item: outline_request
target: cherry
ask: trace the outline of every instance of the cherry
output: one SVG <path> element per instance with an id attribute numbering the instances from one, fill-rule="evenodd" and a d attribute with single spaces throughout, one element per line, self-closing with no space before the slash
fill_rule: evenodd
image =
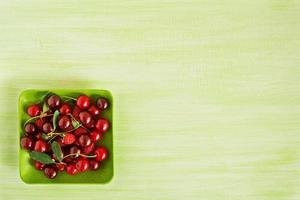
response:
<path id="1" fill-rule="evenodd" d="M 81 111 L 81 109 L 77 106 L 75 106 L 72 113 L 73 117 L 77 120 L 79 120 L 79 114 Z"/>
<path id="2" fill-rule="evenodd" d="M 30 117 L 34 117 L 40 115 L 41 111 L 41 109 L 39 105 L 38 104 L 34 104 L 30 106 L 29 106 L 27 110 L 27 112 Z"/>
<path id="3" fill-rule="evenodd" d="M 89 166 L 89 162 L 87 158 L 81 157 L 79 158 L 78 159 L 76 163 L 76 167 L 79 172 L 83 172 L 87 170 L 88 170 Z"/>
<path id="4" fill-rule="evenodd" d="M 74 175 L 78 173 L 78 171 L 75 165 L 73 164 L 71 164 L 66 167 L 66 172 L 71 175 Z"/>
<path id="5" fill-rule="evenodd" d="M 76 139 L 74 135 L 70 133 L 66 133 L 65 135 L 64 133 L 63 142 L 62 140 L 63 144 L 67 145 L 72 144 L 76 141 Z"/>
<path id="6" fill-rule="evenodd" d="M 71 108 L 69 104 L 64 103 L 61 107 L 59 111 L 60 111 L 60 114 L 65 115 L 69 114 L 70 112 L 71 114 Z"/>
<path id="7" fill-rule="evenodd" d="M 55 95 L 51 95 L 48 99 L 47 102 L 50 108 L 58 108 L 61 104 L 61 98 L 59 96 Z"/>
<path id="8" fill-rule="evenodd" d="M 85 128 L 81 127 L 80 127 L 78 128 L 74 131 L 74 134 L 77 136 L 79 136 L 83 134 L 87 134 L 88 132 Z"/>
<path id="9" fill-rule="evenodd" d="M 30 150 L 32 149 L 34 145 L 34 141 L 30 138 L 25 136 L 26 137 L 22 137 L 21 142 L 21 146 L 23 149 Z"/>
<path id="10" fill-rule="evenodd" d="M 90 123 L 92 119 L 92 117 L 90 113 L 86 111 L 82 111 L 84 112 L 80 112 L 79 117 L 79 118 L 83 125 L 86 125 Z"/>
<path id="11" fill-rule="evenodd" d="M 41 118 L 37 119 L 35 122 L 35 124 L 41 131 L 44 123 L 44 120 Z"/>
<path id="12" fill-rule="evenodd" d="M 98 164 L 100 163 L 95 160 L 93 158 L 91 161 L 90 159 L 89 168 L 92 170 L 97 170 L 98 169 L 100 165 Z"/>
<path id="13" fill-rule="evenodd" d="M 76 146 L 72 146 L 69 151 L 70 154 L 76 154 L 78 155 L 70 156 L 74 158 L 78 157 L 81 152 L 81 150 Z"/>
<path id="14" fill-rule="evenodd" d="M 80 145 L 80 146 L 85 147 L 89 146 L 91 143 L 92 142 L 90 137 L 87 135 L 81 135 L 78 139 L 78 141 Z"/>
<path id="15" fill-rule="evenodd" d="M 31 123 L 29 123 L 25 125 L 24 129 L 26 133 L 30 134 L 34 134 L 36 132 L 36 128 L 35 124 Z"/>
<path id="16" fill-rule="evenodd" d="M 48 178 L 52 179 L 56 177 L 57 173 L 56 169 L 55 169 L 52 167 L 47 167 L 44 169 L 44 173 Z"/>
<path id="17" fill-rule="evenodd" d="M 104 147 L 99 147 L 97 148 L 96 148 L 94 152 L 96 156 L 95 159 L 97 161 L 102 161 L 106 159 L 107 157 L 107 153 L 108 155 L 106 148 Z"/>
<path id="18" fill-rule="evenodd" d="M 48 122 L 47 122 L 45 123 L 44 123 L 42 128 L 44 133 L 49 133 L 53 131 L 53 128 L 52 123 Z"/>
<path id="19" fill-rule="evenodd" d="M 43 170 L 43 169 L 45 166 L 46 165 L 40 162 L 36 161 L 35 162 L 35 168 L 39 170 Z"/>
<path id="20" fill-rule="evenodd" d="M 104 110 L 107 108 L 108 108 L 108 103 L 107 99 L 103 98 L 98 98 L 100 99 L 97 99 L 96 103 L 98 108 L 103 111 Z"/>
<path id="21" fill-rule="evenodd" d="M 92 153 L 95 147 L 95 143 L 93 142 L 88 146 L 83 148 L 83 152 L 84 154 L 88 154 Z"/>
<path id="22" fill-rule="evenodd" d="M 65 167 L 65 165 L 61 163 L 57 163 L 56 166 L 56 168 L 60 171 L 64 171 Z"/>
<path id="23" fill-rule="evenodd" d="M 94 116 L 98 115 L 100 112 L 100 110 L 95 106 L 93 105 L 88 109 L 89 113 L 90 113 Z"/>
<path id="24" fill-rule="evenodd" d="M 100 140 L 101 136 L 101 133 L 99 131 L 95 130 L 90 133 L 90 137 L 93 142 L 98 142 L 96 141 Z"/>
<path id="25" fill-rule="evenodd" d="M 95 126 L 95 121 L 93 118 L 87 125 L 86 123 L 86 128 L 93 129 Z"/>
<path id="26" fill-rule="evenodd" d="M 109 121 L 105 119 L 101 118 L 99 119 L 98 119 L 95 126 L 96 128 L 97 129 L 102 133 L 106 132 L 109 128 L 110 124 L 109 126 Z"/>
<path id="27" fill-rule="evenodd" d="M 82 95 L 78 97 L 77 100 L 76 104 L 80 109 L 85 110 L 89 108 L 90 106 L 90 100 L 88 96 Z"/>
<path id="28" fill-rule="evenodd" d="M 42 140 L 38 140 L 35 144 L 34 147 L 34 151 L 41 152 L 46 152 L 48 150 L 48 146 L 46 142 Z"/>
<path id="29" fill-rule="evenodd" d="M 41 133 L 39 133 L 35 135 L 36 139 L 41 140 L 39 139 L 43 139 L 42 134 L 44 133 L 39 132 Z"/>
<path id="30" fill-rule="evenodd" d="M 69 128 L 71 124 L 71 121 L 69 117 L 67 116 L 63 116 L 59 119 L 58 123 L 59 127 L 63 130 L 65 130 Z"/>
<path id="31" fill-rule="evenodd" d="M 63 142 L 63 138 L 61 137 L 56 137 L 55 140 L 61 147 L 65 147 L 66 146 Z"/>

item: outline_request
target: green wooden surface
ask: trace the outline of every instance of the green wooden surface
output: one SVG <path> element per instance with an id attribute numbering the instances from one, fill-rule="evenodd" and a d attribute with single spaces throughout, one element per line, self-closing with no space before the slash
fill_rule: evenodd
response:
<path id="1" fill-rule="evenodd" d="M 88 194 L 88 199 L 148 199 L 265 200 L 300 200 L 300 3 L 296 0 L 254 0 L 250 1 L 226 0 L 125 1 L 115 0 L 110 1 L 90 0 L 66 1 L 0 0 L 0 7 L 0 126 L 0 199 L 21 199 L 25 200 L 46 199 L 84 199 Z M 20 180 L 18 171 L 17 100 L 19 93 L 26 88 L 97 88 L 110 90 L 114 95 L 114 133 L 115 173 L 112 181 L 104 185 L 26 185 Z"/>

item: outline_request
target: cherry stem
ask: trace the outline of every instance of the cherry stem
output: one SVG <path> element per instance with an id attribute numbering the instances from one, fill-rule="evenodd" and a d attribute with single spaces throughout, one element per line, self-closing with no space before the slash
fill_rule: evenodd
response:
<path id="1" fill-rule="evenodd" d="M 62 97 L 76 101 L 77 101 L 77 99 L 72 97 L 63 95 Z"/>
<path id="2" fill-rule="evenodd" d="M 31 121 L 35 119 L 42 118 L 50 116 L 53 116 L 55 114 L 50 114 L 44 115 L 44 113 L 43 113 L 38 116 L 33 117 L 28 119 L 24 124 L 24 126 Z"/>
<path id="3" fill-rule="evenodd" d="M 62 160 L 68 157 L 73 156 L 80 156 L 90 158 L 94 158 L 97 156 L 95 155 L 88 155 L 75 153 L 73 154 L 69 154 L 63 157 Z"/>
<path id="4" fill-rule="evenodd" d="M 86 131 L 90 132 L 90 130 L 85 127 L 77 120 L 76 119 L 73 115 L 69 113 L 68 115 L 71 116 L 72 120 L 76 121 L 79 125 L 76 129 L 80 127 L 84 128 Z"/>

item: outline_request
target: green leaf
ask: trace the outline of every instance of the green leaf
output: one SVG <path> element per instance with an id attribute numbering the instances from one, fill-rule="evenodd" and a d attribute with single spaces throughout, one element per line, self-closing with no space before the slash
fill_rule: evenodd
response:
<path id="1" fill-rule="evenodd" d="M 42 139 L 47 140 L 49 139 L 48 135 L 44 133 L 42 133 Z"/>
<path id="2" fill-rule="evenodd" d="M 53 130 L 56 130 L 58 118 L 60 113 L 59 112 L 57 109 L 54 113 L 53 118 Z"/>
<path id="3" fill-rule="evenodd" d="M 43 106 L 43 111 L 42 112 L 44 113 L 48 111 L 49 109 L 49 107 L 47 103 L 44 103 Z"/>
<path id="4" fill-rule="evenodd" d="M 57 160 L 62 161 L 63 155 L 60 145 L 55 141 L 54 140 L 51 144 L 52 150 L 55 155 L 57 159 Z"/>
<path id="5" fill-rule="evenodd" d="M 80 127 L 81 124 L 76 120 L 72 118 L 72 124 L 75 129 L 78 129 L 76 128 Z"/>
<path id="6" fill-rule="evenodd" d="M 53 164 L 55 163 L 48 154 L 34 151 L 30 152 L 30 157 L 34 160 L 38 161 L 44 164 Z"/>

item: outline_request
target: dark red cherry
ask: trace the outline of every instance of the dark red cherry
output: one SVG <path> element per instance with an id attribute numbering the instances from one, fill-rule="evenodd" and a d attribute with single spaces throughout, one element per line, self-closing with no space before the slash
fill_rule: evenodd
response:
<path id="1" fill-rule="evenodd" d="M 81 152 L 81 150 L 76 146 L 72 146 L 70 149 L 69 153 L 72 154 L 77 154 L 72 156 L 70 156 L 74 158 L 78 157 Z"/>
<path id="2" fill-rule="evenodd" d="M 94 116 L 98 115 L 99 113 L 100 115 L 100 110 L 95 106 L 93 105 L 88 109 L 89 113 L 90 113 Z"/>
<path id="3" fill-rule="evenodd" d="M 72 134 L 71 133 L 68 133 L 64 134 L 63 140 L 63 144 L 68 145 L 72 144 L 76 141 L 76 137 Z"/>
<path id="4" fill-rule="evenodd" d="M 89 168 L 92 170 L 97 170 L 98 169 L 100 165 L 99 162 L 95 161 L 97 160 L 91 159 L 93 160 L 90 160 L 89 164 Z"/>
<path id="5" fill-rule="evenodd" d="M 65 103 L 61 106 L 60 110 L 60 114 L 65 115 L 69 114 L 70 112 L 71 114 L 71 106 L 69 104 Z"/>
<path id="6" fill-rule="evenodd" d="M 89 146 L 92 142 L 90 137 L 87 135 L 81 135 L 78 139 L 78 141 L 80 145 L 80 146 L 85 147 Z"/>
<path id="7" fill-rule="evenodd" d="M 98 108 L 103 111 L 104 110 L 108 108 L 108 100 L 104 98 L 98 98 L 96 103 Z"/>
<path id="8" fill-rule="evenodd" d="M 43 170 L 43 169 L 45 165 L 46 164 L 40 163 L 42 162 L 35 161 L 35 168 L 39 170 Z"/>
<path id="9" fill-rule="evenodd" d="M 48 145 L 45 141 L 41 140 L 39 140 L 35 143 L 34 147 L 34 151 L 41 152 L 46 152 L 48 149 Z"/>
<path id="10" fill-rule="evenodd" d="M 95 130 L 90 133 L 90 137 L 94 143 L 95 142 L 96 142 L 100 140 L 102 135 L 98 130 Z"/>
<path id="11" fill-rule="evenodd" d="M 90 113 L 86 111 L 82 111 L 84 112 L 80 112 L 79 117 L 79 118 L 83 125 L 86 125 L 90 123 L 92 119 L 92 117 Z"/>
<path id="12" fill-rule="evenodd" d="M 99 147 L 95 149 L 94 154 L 96 155 L 95 160 L 98 161 L 102 161 L 106 159 L 107 157 L 108 152 L 107 151 L 105 147 Z"/>
<path id="13" fill-rule="evenodd" d="M 33 138 L 32 140 L 31 138 L 24 136 L 26 137 L 22 137 L 20 144 L 21 142 L 21 146 L 23 149 L 30 150 L 33 148 L 34 144 Z"/>
<path id="14" fill-rule="evenodd" d="M 36 132 L 36 128 L 35 124 L 31 123 L 29 123 L 25 125 L 24 129 L 26 133 L 30 134 L 34 134 Z"/>
<path id="15" fill-rule="evenodd" d="M 93 142 L 88 146 L 83 148 L 83 152 L 84 154 L 88 154 L 92 153 L 95 147 L 95 143 Z"/>
<path id="16" fill-rule="evenodd" d="M 85 110 L 89 108 L 90 106 L 90 100 L 88 96 L 82 95 L 78 97 L 77 100 L 76 104 L 80 109 Z"/>
<path id="17" fill-rule="evenodd" d="M 87 158 L 83 157 L 79 157 L 77 160 L 76 165 L 76 167 L 79 172 L 83 172 L 87 170 L 88 170 L 89 166 L 89 162 Z"/>
<path id="18" fill-rule="evenodd" d="M 52 123 L 48 122 L 46 122 L 45 124 L 44 122 L 42 129 L 44 133 L 49 133 L 53 131 L 53 127 Z"/>
<path id="19" fill-rule="evenodd" d="M 65 164 L 59 163 L 58 164 L 57 162 L 56 167 L 59 171 L 64 171 L 65 167 Z"/>
<path id="20" fill-rule="evenodd" d="M 74 132 L 74 135 L 79 136 L 83 134 L 87 134 L 88 132 L 85 128 L 81 127 L 77 128 Z"/>
<path id="21" fill-rule="evenodd" d="M 39 105 L 38 104 L 34 104 L 30 106 L 29 106 L 27 110 L 27 112 L 30 117 L 34 117 L 40 115 L 41 111 L 41 109 Z"/>
<path id="22" fill-rule="evenodd" d="M 59 119 L 58 124 L 61 129 L 64 130 L 68 129 L 70 127 L 71 123 L 70 117 L 65 115 L 66 116 L 63 116 Z"/>
<path id="23" fill-rule="evenodd" d="M 76 164 L 71 164 L 66 167 L 66 172 L 71 175 L 74 175 L 78 173 L 78 171 L 75 165 Z"/>
<path id="24" fill-rule="evenodd" d="M 56 95 L 52 95 L 48 98 L 47 103 L 48 104 L 50 108 L 58 108 L 61 104 L 61 98 L 58 96 Z"/>
<path id="25" fill-rule="evenodd" d="M 50 179 L 52 179 L 56 177 L 57 173 L 56 169 L 53 169 L 55 168 L 48 166 L 50 167 L 45 167 L 44 172 L 45 175 Z"/>
<path id="26" fill-rule="evenodd" d="M 95 126 L 96 128 L 97 129 L 102 133 L 106 132 L 109 128 L 110 127 L 109 122 L 109 121 L 103 118 L 99 118 L 101 119 L 98 119 Z"/>

